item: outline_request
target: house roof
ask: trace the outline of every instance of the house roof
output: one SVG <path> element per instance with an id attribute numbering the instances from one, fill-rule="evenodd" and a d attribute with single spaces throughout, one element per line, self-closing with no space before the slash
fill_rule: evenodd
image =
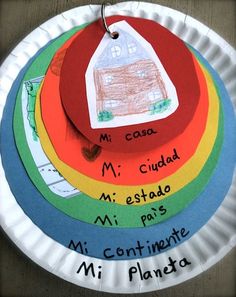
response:
<path id="1" fill-rule="evenodd" d="M 139 43 L 140 42 L 128 33 L 120 29 L 119 30 L 119 38 L 115 39 L 110 38 L 109 42 L 99 57 L 95 65 L 95 69 L 108 68 L 112 68 L 122 66 L 133 63 L 139 60 L 151 59 L 149 55 L 142 45 Z"/>

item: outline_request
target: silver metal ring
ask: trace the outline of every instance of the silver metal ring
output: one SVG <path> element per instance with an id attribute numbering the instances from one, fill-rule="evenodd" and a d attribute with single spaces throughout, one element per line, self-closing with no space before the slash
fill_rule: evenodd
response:
<path id="1" fill-rule="evenodd" d="M 117 32 L 111 32 L 108 26 L 107 26 L 105 14 L 105 9 L 106 5 L 112 5 L 109 3 L 103 2 L 101 8 L 101 14 L 103 25 L 106 31 L 112 39 L 117 39 L 119 37 L 119 33 Z"/>

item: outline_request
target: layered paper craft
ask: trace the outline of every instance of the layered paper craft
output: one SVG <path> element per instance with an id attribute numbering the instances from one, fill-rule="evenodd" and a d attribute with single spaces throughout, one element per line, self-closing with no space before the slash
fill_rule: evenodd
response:
<path id="1" fill-rule="evenodd" d="M 235 126 L 233 109 L 224 86 L 217 75 L 212 68 L 209 68 L 219 89 L 222 104 L 225 116 L 224 119 L 224 138 L 222 152 L 210 181 L 201 194 L 192 202 L 191 206 L 186 208 L 176 216 L 163 223 L 148 227 L 135 229 L 103 228 L 90 224 L 86 224 L 74 219 L 70 218 L 59 211 L 45 200 L 31 183 L 19 158 L 14 142 L 14 137 L 9 128 L 12 124 L 12 118 L 14 106 L 14 101 L 20 83 L 23 78 L 24 72 L 15 83 L 9 95 L 5 111 L 9 115 L 2 121 L 2 129 L 4 137 L 4 143 L 1 138 L 2 153 L 5 171 L 12 190 L 18 202 L 35 224 L 48 235 L 56 241 L 67 247 L 70 245 L 72 239 L 75 243 L 78 237 L 82 243 L 86 243 L 88 253 L 86 255 L 98 258 L 110 259 L 111 254 L 113 259 L 128 259 L 141 257 L 139 253 L 120 256 L 116 254 L 112 255 L 118 246 L 125 248 L 135 247 L 137 243 L 137 238 L 141 238 L 141 245 L 148 242 L 153 244 L 171 236 L 172 232 L 182 231 L 183 237 L 180 239 L 164 245 L 150 254 L 147 245 L 141 256 L 145 257 L 160 253 L 176 246 L 189 238 L 203 226 L 219 206 L 226 194 L 231 183 L 234 168 L 235 156 L 234 146 L 236 142 L 236 138 L 234 132 Z M 232 160 L 226 168 L 225 163 L 229 157 Z M 24 186 L 24 192 L 20 191 L 22 183 Z M 214 197 L 214 199 L 209 199 L 209 197 Z M 80 249 L 78 252 L 83 253 Z"/>
<path id="2" fill-rule="evenodd" d="M 111 30 L 116 30 L 119 35 L 117 39 L 112 39 L 105 32 L 101 20 L 86 24 L 72 29 L 53 40 L 33 55 L 26 50 L 28 62 L 16 77 L 9 88 L 1 122 L 0 142 L 2 166 L 0 164 L 0 219 L 4 228 L 21 248 L 60 275 L 79 284 L 114 292 L 134 292 L 171 284 L 180 276 L 184 280 L 213 262 L 218 251 L 227 251 L 233 244 L 232 228 L 234 222 L 232 197 L 227 193 L 232 183 L 236 158 L 236 125 L 234 111 L 224 84 L 216 72 L 200 53 L 156 22 L 127 16 L 114 16 L 106 18 Z M 70 14 L 63 16 L 63 22 L 67 22 Z M 184 28 L 188 28 L 188 20 L 184 18 Z M 177 273 L 168 270 L 172 264 Z M 91 12 L 91 7 L 86 15 L 86 22 Z M 18 55 L 11 56 L 19 62 Z M 6 70 L 10 78 L 13 72 Z M 222 238 L 219 244 L 217 235 Z M 50 257 L 49 249 L 54 252 Z M 2 191 L 7 197 L 1 197 Z"/>

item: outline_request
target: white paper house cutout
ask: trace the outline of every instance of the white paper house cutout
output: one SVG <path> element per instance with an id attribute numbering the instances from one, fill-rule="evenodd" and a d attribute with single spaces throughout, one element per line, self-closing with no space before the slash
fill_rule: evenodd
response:
<path id="1" fill-rule="evenodd" d="M 178 108 L 178 97 L 174 86 L 155 52 L 150 43 L 149 43 L 125 21 L 114 23 L 109 30 L 119 32 L 119 39 L 113 39 L 106 33 L 100 43 L 91 59 L 86 72 L 86 86 L 87 98 L 91 127 L 95 129 L 124 126 L 143 123 L 165 118 L 172 114 Z"/>

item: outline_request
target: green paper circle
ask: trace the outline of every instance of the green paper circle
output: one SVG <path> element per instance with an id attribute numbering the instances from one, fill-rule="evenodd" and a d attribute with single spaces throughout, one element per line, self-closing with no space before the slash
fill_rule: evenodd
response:
<path id="1" fill-rule="evenodd" d="M 222 108 L 220 103 L 219 123 L 217 137 L 212 151 L 200 174 L 190 183 L 185 187 L 176 193 L 163 200 L 140 206 L 129 206 L 106 202 L 93 199 L 82 193 L 79 194 L 69 199 L 65 199 L 51 192 L 41 176 L 36 166 L 27 143 L 24 129 L 22 109 L 21 108 L 21 98 L 23 82 L 38 77 L 45 75 L 50 62 L 56 51 L 61 47 L 63 43 L 84 26 L 80 26 L 65 33 L 57 39 L 48 45 L 44 52 L 36 59 L 28 69 L 24 77 L 17 95 L 13 124 L 16 144 L 19 154 L 31 180 L 47 201 L 69 216 L 87 223 L 94 224 L 97 218 L 100 217 L 97 222 L 97 225 L 108 227 L 144 227 L 142 216 L 148 216 L 150 220 L 145 222 L 145 226 L 153 225 L 161 222 L 175 215 L 186 207 L 194 199 L 200 194 L 209 180 L 217 162 L 220 153 L 223 140 L 223 117 Z M 113 212 L 119 219 L 119 224 L 117 225 L 113 216 Z M 109 215 L 109 220 L 105 218 Z"/>

